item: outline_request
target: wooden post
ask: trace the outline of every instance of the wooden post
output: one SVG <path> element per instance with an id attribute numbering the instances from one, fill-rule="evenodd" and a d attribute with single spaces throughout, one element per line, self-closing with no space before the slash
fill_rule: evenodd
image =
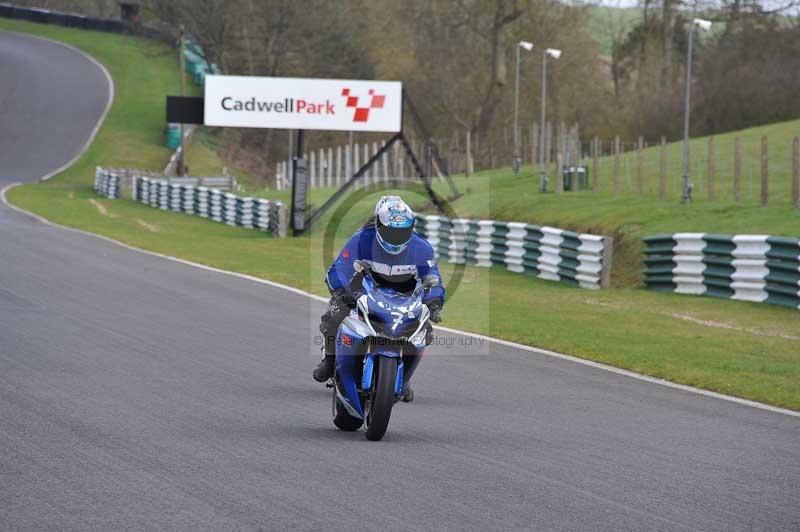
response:
<path id="1" fill-rule="evenodd" d="M 768 140 L 766 135 L 763 135 L 761 141 L 761 206 L 763 207 L 768 205 L 768 198 L 769 194 L 768 185 Z"/>
<path id="2" fill-rule="evenodd" d="M 666 191 L 666 144 L 666 140 L 663 135 L 660 140 L 659 157 L 659 198 L 661 201 L 665 201 Z"/>
<path id="3" fill-rule="evenodd" d="M 616 135 L 614 142 L 614 178 L 614 192 L 615 196 L 619 196 L 620 192 L 621 185 L 620 180 L 620 137 Z"/>
<path id="4" fill-rule="evenodd" d="M 800 204 L 800 140 L 798 137 L 794 137 L 792 151 L 792 205 L 794 209 L 797 209 Z"/>
<path id="5" fill-rule="evenodd" d="M 642 198 L 644 193 L 643 172 L 643 159 L 644 141 L 642 136 L 639 136 L 637 146 L 637 193 L 638 197 Z"/>
<path id="6" fill-rule="evenodd" d="M 708 146 L 707 189 L 707 196 L 709 201 L 715 201 L 715 145 L 713 135 L 708 140 Z"/>
<path id="7" fill-rule="evenodd" d="M 564 186 L 562 168 L 562 156 L 561 151 L 556 151 L 556 165 L 555 188 L 555 193 L 562 193 L 564 190 Z"/>
<path id="8" fill-rule="evenodd" d="M 741 145 L 740 138 L 736 137 L 734 141 L 734 203 L 739 203 L 740 199 L 741 183 Z"/>
<path id="9" fill-rule="evenodd" d="M 599 193 L 599 156 L 600 158 L 599 149 L 599 139 L 595 136 L 593 139 L 592 149 L 593 165 L 592 171 L 593 175 L 593 182 L 592 189 L 594 193 Z"/>
<path id="10" fill-rule="evenodd" d="M 471 176 L 474 170 L 473 163 L 471 148 L 471 133 L 468 129 L 466 132 L 466 148 L 465 146 L 466 154 L 466 165 L 465 172 L 467 179 Z"/>

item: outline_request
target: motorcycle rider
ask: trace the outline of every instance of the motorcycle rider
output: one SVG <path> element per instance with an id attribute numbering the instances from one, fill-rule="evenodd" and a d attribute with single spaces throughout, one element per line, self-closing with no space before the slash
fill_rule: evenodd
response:
<path id="1" fill-rule="evenodd" d="M 398 196 L 382 196 L 376 205 L 373 220 L 352 235 L 327 272 L 326 284 L 331 294 L 328 310 L 321 317 L 320 330 L 325 338 L 323 350 L 324 358 L 314 370 L 313 377 L 317 382 L 324 382 L 332 377 L 335 363 L 335 339 L 340 324 L 354 307 L 358 294 L 350 294 L 350 282 L 354 274 L 353 263 L 357 260 L 365 261 L 370 267 L 374 278 L 379 284 L 404 292 L 412 291 L 419 280 L 432 276 L 437 280 L 426 294 L 424 302 L 431 311 L 431 321 L 438 323 L 441 319 L 440 313 L 443 306 L 445 293 L 432 246 L 421 236 L 414 231 L 415 215 L 409 206 Z M 410 402 L 413 398 L 413 393 L 406 382 L 403 391 L 403 401 Z M 427 339 L 428 346 L 432 340 L 432 328 L 429 324 Z M 409 379 L 414 368 L 408 366 L 407 373 Z"/>

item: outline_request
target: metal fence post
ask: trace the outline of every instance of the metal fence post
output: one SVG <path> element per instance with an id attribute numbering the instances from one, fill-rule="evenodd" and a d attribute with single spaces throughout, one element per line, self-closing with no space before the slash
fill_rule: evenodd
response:
<path id="1" fill-rule="evenodd" d="M 763 135 L 761 141 L 761 206 L 767 206 L 769 193 L 768 186 L 769 186 L 768 179 L 768 140 L 766 135 Z"/>
<path id="2" fill-rule="evenodd" d="M 708 148 L 707 191 L 707 196 L 709 201 L 715 201 L 715 145 L 713 135 L 708 140 Z"/>
<path id="3" fill-rule="evenodd" d="M 564 190 L 563 172 L 562 165 L 562 154 L 560 150 L 556 152 L 556 165 L 555 188 L 555 193 L 562 193 Z"/>
<path id="4" fill-rule="evenodd" d="M 615 196 L 619 196 L 620 192 L 621 185 L 620 180 L 620 137 L 616 136 L 614 140 L 614 192 Z"/>
<path id="5" fill-rule="evenodd" d="M 663 135 L 660 140 L 659 155 L 659 200 L 664 202 L 666 194 L 666 177 L 667 173 L 666 168 L 666 140 Z"/>
<path id="6" fill-rule="evenodd" d="M 637 193 L 638 197 L 642 197 L 644 193 L 643 172 L 643 156 L 644 144 L 643 137 L 639 135 L 637 146 Z"/>
<path id="7" fill-rule="evenodd" d="M 600 155 L 599 153 L 600 141 L 596 135 L 593 139 L 592 149 L 593 165 L 592 171 L 593 173 L 593 182 L 592 189 L 594 193 L 599 193 L 599 159 Z"/>
<path id="8" fill-rule="evenodd" d="M 739 137 L 734 138 L 734 191 L 733 195 L 734 203 L 739 203 L 740 199 L 741 185 L 741 141 Z"/>
<path id="9" fill-rule="evenodd" d="M 794 136 L 792 148 L 792 205 L 796 210 L 800 204 L 800 138 Z"/>

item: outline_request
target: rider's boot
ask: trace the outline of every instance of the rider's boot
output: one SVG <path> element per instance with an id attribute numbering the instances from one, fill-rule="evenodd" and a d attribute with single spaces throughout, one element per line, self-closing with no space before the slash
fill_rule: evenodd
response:
<path id="1" fill-rule="evenodd" d="M 408 403 L 412 402 L 414 399 L 414 393 L 409 384 L 405 383 L 403 386 L 401 398 L 402 401 Z"/>
<path id="2" fill-rule="evenodd" d="M 335 364 L 335 338 L 330 336 L 326 336 L 325 345 L 322 349 L 323 354 L 323 358 L 322 360 L 313 371 L 313 378 L 319 382 L 325 382 L 330 379 L 333 375 Z"/>
<path id="3" fill-rule="evenodd" d="M 322 360 L 313 371 L 313 378 L 318 382 L 325 382 L 333 376 L 335 361 L 335 355 L 325 355 Z"/>
<path id="4" fill-rule="evenodd" d="M 414 399 L 414 393 L 410 385 L 411 378 L 418 365 L 421 360 L 421 355 L 406 355 L 403 356 L 404 372 L 404 379 L 401 398 L 402 402 L 411 403 Z"/>

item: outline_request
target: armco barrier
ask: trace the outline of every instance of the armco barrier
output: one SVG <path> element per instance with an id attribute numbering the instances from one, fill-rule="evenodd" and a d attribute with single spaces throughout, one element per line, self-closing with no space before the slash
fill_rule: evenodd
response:
<path id="1" fill-rule="evenodd" d="M 697 233 L 676 233 L 650 236 L 645 238 L 645 281 L 648 288 L 685 294 L 706 295 L 716 297 L 748 301 L 773 303 L 800 309 L 800 238 L 763 235 L 728 235 Z"/>
<path id="2" fill-rule="evenodd" d="M 39 23 L 106 32 L 135 34 L 169 43 L 174 40 L 172 35 L 159 29 L 141 26 L 117 19 L 104 19 L 89 17 L 74 13 L 67 13 L 34 7 L 20 6 L 2 1 L 0 5 L 0 17 L 24 20 Z"/>
<path id="3" fill-rule="evenodd" d="M 156 208 L 196 215 L 229 225 L 257 229 L 270 232 L 279 237 L 285 237 L 287 228 L 287 209 L 282 203 L 258 198 L 242 197 L 213 188 L 176 183 L 139 176 L 134 176 L 132 182 L 132 195 L 133 199 Z"/>
<path id="4" fill-rule="evenodd" d="M 568 283 L 591 289 L 609 286 L 613 238 L 576 233 L 550 227 L 514 222 L 503 222 L 488 220 L 449 219 L 441 216 L 418 215 L 416 228 L 431 244 L 440 259 L 445 261 L 487 267 L 500 264 L 510 271 L 529 274 L 544 279 Z"/>
<path id="5" fill-rule="evenodd" d="M 112 199 L 119 198 L 120 194 L 120 177 L 117 173 L 98 167 L 96 169 L 94 184 L 94 190 L 102 195 Z"/>

